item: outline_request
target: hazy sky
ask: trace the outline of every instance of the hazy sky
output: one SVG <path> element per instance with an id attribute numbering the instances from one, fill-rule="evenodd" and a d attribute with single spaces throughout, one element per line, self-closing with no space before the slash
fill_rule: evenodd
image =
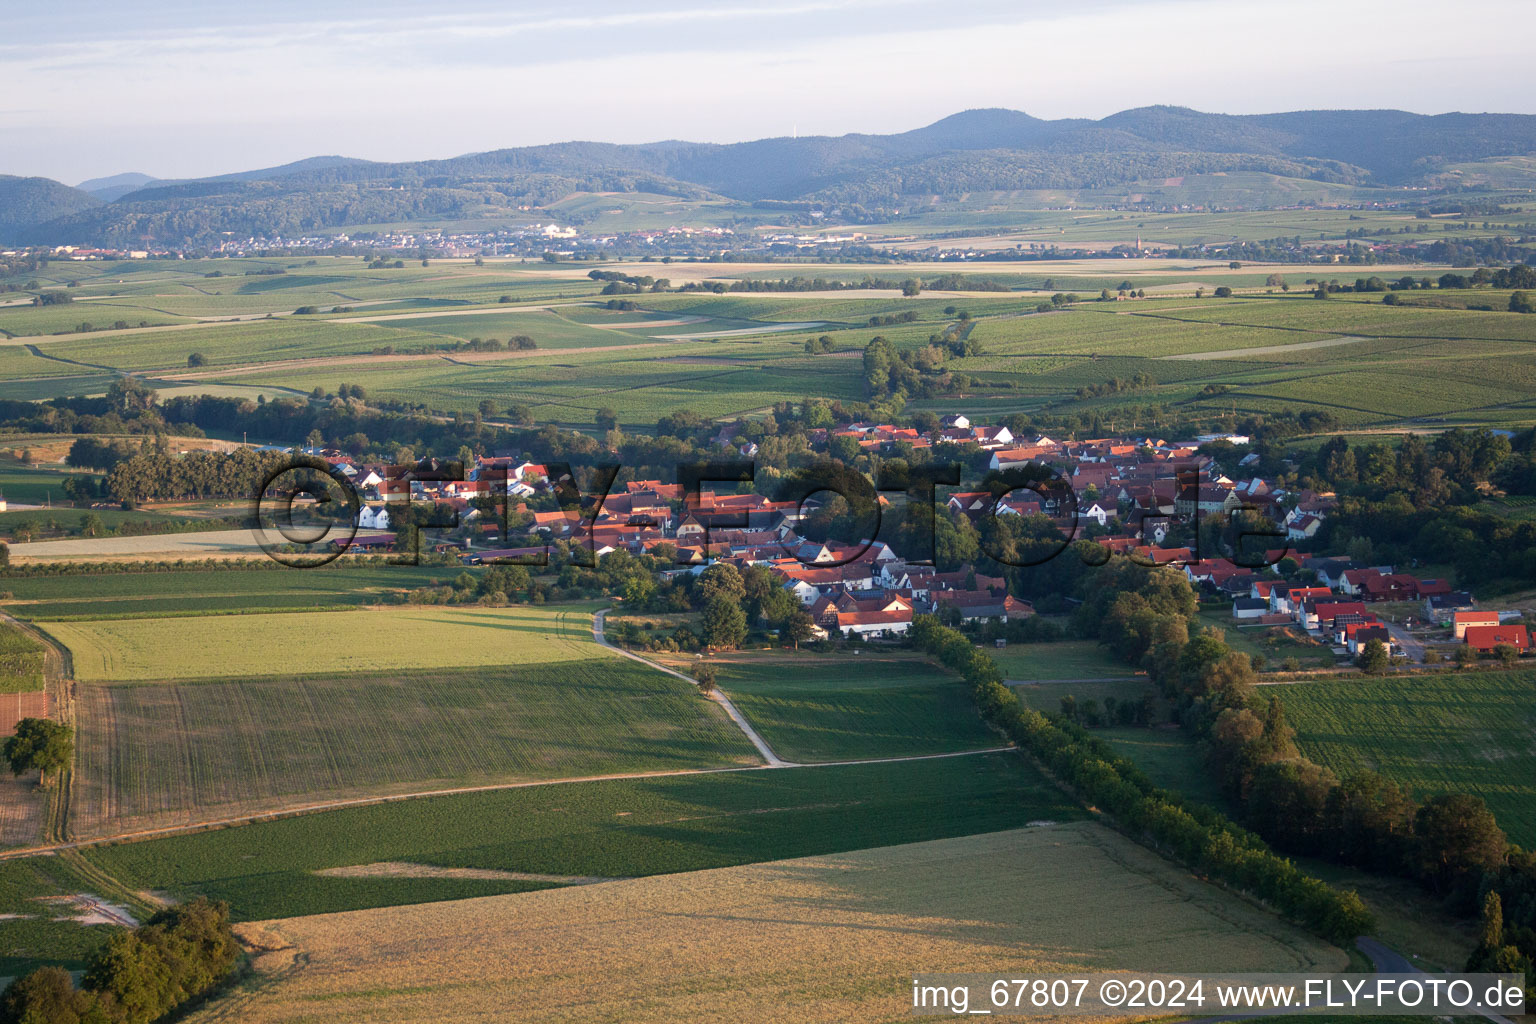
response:
<path id="1" fill-rule="evenodd" d="M 584 0 L 565 2 L 267 0 L 259 4 L 141 0 L 58 0 L 0 16 L 0 173 L 50 176 L 67 182 L 132 170 L 173 178 L 269 166 L 312 155 L 337 154 L 385 160 L 442 157 L 509 146 L 580 139 L 633 142 L 672 138 L 721 142 L 768 136 L 903 131 L 965 108 L 1001 105 L 1044 117 L 1099 116 L 1161 102 L 1232 113 L 1327 107 L 1395 107 L 1423 112 L 1472 111 L 1536 112 L 1536 64 L 1531 58 L 1528 0 L 1470 0 L 1450 12 L 1469 32 L 1440 32 L 1449 9 L 1412 0 L 1297 0 L 1265 4 L 1207 0 L 1035 2 L 1031 0 Z"/>

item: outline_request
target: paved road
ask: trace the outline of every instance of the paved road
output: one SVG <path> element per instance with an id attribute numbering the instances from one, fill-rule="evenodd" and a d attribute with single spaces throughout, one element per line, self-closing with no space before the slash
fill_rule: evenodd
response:
<path id="1" fill-rule="evenodd" d="M 1410 664 L 1423 664 L 1425 653 L 1425 644 L 1413 637 L 1406 628 L 1396 623 L 1388 622 L 1386 626 L 1390 636 L 1400 647 Z"/>

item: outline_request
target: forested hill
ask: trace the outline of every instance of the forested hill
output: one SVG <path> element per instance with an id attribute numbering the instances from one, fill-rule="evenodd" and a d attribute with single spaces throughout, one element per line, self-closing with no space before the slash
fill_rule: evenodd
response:
<path id="1" fill-rule="evenodd" d="M 46 178 L 0 175 L 0 244 L 19 239 L 33 231 L 36 225 L 100 205 L 100 200 L 85 192 Z"/>
<path id="2" fill-rule="evenodd" d="M 743 201 L 790 200 L 896 207 L 913 196 L 991 189 L 1096 188 L 1184 174 L 1247 170 L 1352 184 L 1418 184 L 1454 163 L 1536 153 L 1536 116 L 1505 114 L 1420 115 L 1401 111 L 1306 111 L 1259 115 L 1210 114 L 1176 107 L 1144 107 L 1094 119 L 1043 120 L 1014 110 L 968 110 L 915 130 L 898 134 L 766 139 L 734 144 L 667 142 L 633 145 L 575 142 L 500 150 L 439 160 L 387 164 L 332 156 L 189 182 L 156 181 L 105 204 L 70 188 L 28 203 L 0 219 L 0 242 L 184 243 L 227 231 L 242 235 L 288 235 L 354 224 L 439 218 L 463 219 L 552 201 L 573 191 L 646 191 L 692 198 L 722 196 Z"/>

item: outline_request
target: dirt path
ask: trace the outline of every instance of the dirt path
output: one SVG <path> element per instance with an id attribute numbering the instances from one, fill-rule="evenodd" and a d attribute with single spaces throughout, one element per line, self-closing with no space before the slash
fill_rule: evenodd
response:
<path id="1" fill-rule="evenodd" d="M 1159 357 L 1165 360 L 1180 361 L 1218 359 L 1239 359 L 1246 356 L 1278 354 L 1285 354 L 1298 351 L 1323 348 L 1375 340 L 1375 338 L 1360 336 L 1343 336 L 1298 343 L 1180 354 Z"/>
<path id="2" fill-rule="evenodd" d="M 722 691 L 717 689 L 708 696 L 722 706 L 727 714 L 753 744 L 770 767 L 800 767 L 800 765 L 780 759 Z M 603 609 L 594 613 L 592 630 L 595 641 L 621 655 L 686 682 L 691 686 L 697 685 L 694 680 L 681 673 L 631 652 L 607 643 L 604 633 L 604 619 L 608 609 Z"/>

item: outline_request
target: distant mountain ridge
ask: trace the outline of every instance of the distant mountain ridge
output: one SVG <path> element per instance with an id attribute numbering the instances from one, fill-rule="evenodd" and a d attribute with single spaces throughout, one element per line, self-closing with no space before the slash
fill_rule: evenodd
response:
<path id="1" fill-rule="evenodd" d="M 289 235 L 360 224 L 436 217 L 453 218 L 550 202 L 574 191 L 647 191 L 686 197 L 838 203 L 854 207 L 897 207 L 914 196 L 986 189 L 1099 188 L 1163 176 L 1245 170 L 1340 183 L 1388 185 L 1417 183 L 1450 163 L 1536 153 L 1536 114 L 1420 114 L 1394 110 L 1320 110 L 1254 115 L 1211 114 L 1180 107 L 1150 105 L 1101 118 L 1046 120 L 1002 108 L 967 110 L 905 133 L 763 139 L 727 145 L 673 141 L 628 145 L 581 141 L 497 150 L 433 160 L 388 163 L 325 155 L 270 168 L 174 182 L 127 174 L 30 195 L 27 214 L 0 221 L 0 241 L 128 244 L 195 242 L 219 234 Z"/>

